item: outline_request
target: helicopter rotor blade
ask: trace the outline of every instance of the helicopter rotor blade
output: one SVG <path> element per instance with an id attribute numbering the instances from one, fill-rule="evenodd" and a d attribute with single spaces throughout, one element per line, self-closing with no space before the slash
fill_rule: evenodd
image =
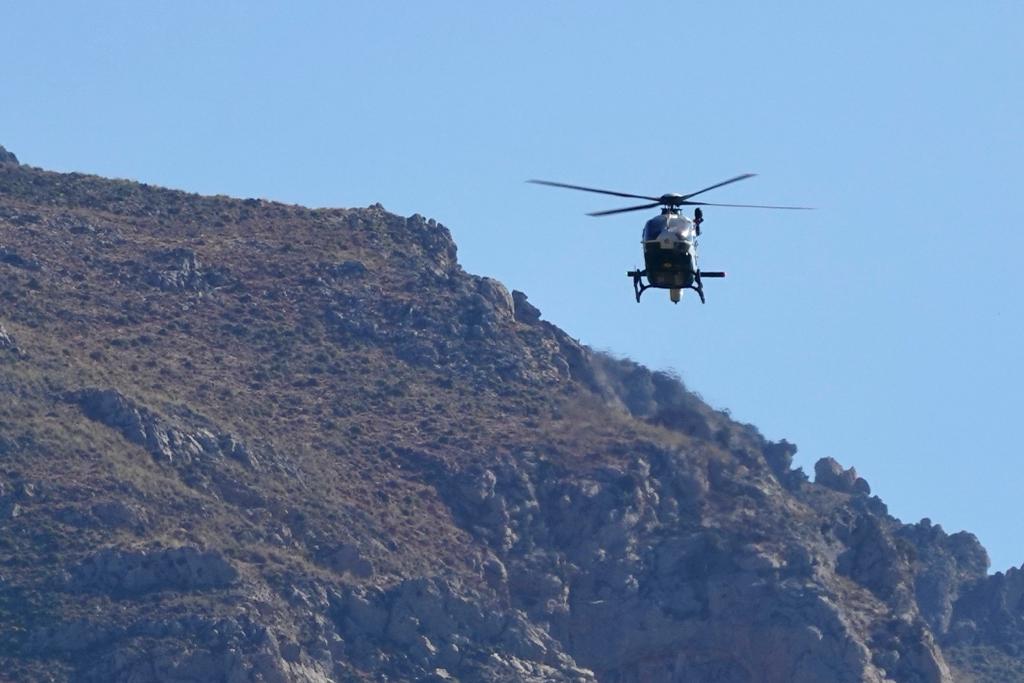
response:
<path id="1" fill-rule="evenodd" d="M 699 202 L 683 201 L 680 205 L 709 206 L 723 207 L 746 208 L 773 209 L 798 210 L 814 210 L 814 207 L 794 206 L 757 205 L 737 204 L 729 204 L 715 203 Z"/>
<path id="2" fill-rule="evenodd" d="M 714 189 L 736 182 L 756 176 L 754 173 L 745 173 L 702 189 L 695 192 L 683 195 L 682 199 L 685 200 L 693 197 L 708 191 Z"/>
<path id="3" fill-rule="evenodd" d="M 579 190 L 584 191 L 609 195 L 628 198 L 645 199 L 658 202 L 659 198 L 655 197 L 612 191 L 569 184 L 551 181 L 532 179 L 525 182 L 562 188 Z"/>
<path id="4" fill-rule="evenodd" d="M 652 203 L 636 206 L 622 208 L 589 213 L 586 215 L 595 217 L 599 216 L 603 216 L 621 213 L 648 209 L 660 206 L 661 201 Z"/>

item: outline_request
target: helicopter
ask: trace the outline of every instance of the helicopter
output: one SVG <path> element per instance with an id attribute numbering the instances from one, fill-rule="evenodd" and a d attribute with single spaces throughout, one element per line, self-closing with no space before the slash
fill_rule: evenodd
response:
<path id="1" fill-rule="evenodd" d="M 551 181 L 533 179 L 526 182 L 549 186 L 644 200 L 650 202 L 641 205 L 588 213 L 589 216 L 603 216 L 661 207 L 660 215 L 647 221 L 642 232 L 642 241 L 645 269 L 628 271 L 627 276 L 632 278 L 636 300 L 639 304 L 643 292 L 650 288 L 668 289 L 672 303 L 679 303 L 684 289 L 691 289 L 697 292 L 702 304 L 706 302 L 703 284 L 704 278 L 724 278 L 727 274 L 722 271 L 701 271 L 697 265 L 697 239 L 700 235 L 703 216 L 702 206 L 798 210 L 807 210 L 812 207 L 706 203 L 690 199 L 710 190 L 753 177 L 754 173 L 745 173 L 688 194 L 668 193 L 655 197 L 593 188 Z M 692 219 L 681 213 L 681 206 L 697 206 Z"/>

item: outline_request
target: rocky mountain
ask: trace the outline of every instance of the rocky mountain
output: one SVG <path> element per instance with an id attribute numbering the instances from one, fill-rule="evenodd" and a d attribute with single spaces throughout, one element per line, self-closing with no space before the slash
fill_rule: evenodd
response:
<path id="1" fill-rule="evenodd" d="M 206 197 L 131 182 L 32 169 L 0 147 L 0 681 L 516 681 L 927 682 L 1024 680 L 1024 571 L 987 575 L 988 557 L 974 536 L 922 521 L 909 526 L 892 517 L 864 480 L 829 458 L 817 462 L 813 481 L 791 465 L 795 445 L 773 442 L 704 403 L 675 377 L 590 350 L 544 319 L 526 295 L 460 269 L 450 232 L 432 219 L 391 215 L 381 207 L 316 210 L 261 200 Z"/>

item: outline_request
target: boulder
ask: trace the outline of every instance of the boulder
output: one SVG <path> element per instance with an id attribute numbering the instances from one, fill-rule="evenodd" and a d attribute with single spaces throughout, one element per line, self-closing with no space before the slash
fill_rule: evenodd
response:
<path id="1" fill-rule="evenodd" d="M 871 490 L 868 482 L 858 476 L 855 468 L 844 469 L 836 460 L 830 457 L 823 457 L 815 463 L 815 483 L 840 492 L 868 496 Z"/>
<path id="2" fill-rule="evenodd" d="M 0 144 L 0 164 L 13 164 L 17 165 L 19 162 L 15 155 L 7 150 Z"/>
<path id="3" fill-rule="evenodd" d="M 514 315 L 516 321 L 528 324 L 534 324 L 540 321 L 541 315 L 541 311 L 537 308 L 528 302 L 528 298 L 526 294 L 518 290 L 513 290 L 512 294 Z"/>
<path id="4" fill-rule="evenodd" d="M 141 530 L 145 527 L 145 520 L 144 515 L 134 508 L 121 501 L 115 500 L 94 504 L 91 508 L 92 516 L 105 526 L 112 528 L 121 528 Z"/>
<path id="5" fill-rule="evenodd" d="M 487 277 L 482 277 L 477 280 L 477 287 L 478 291 L 494 308 L 499 318 L 510 319 L 514 317 L 515 306 L 513 297 L 502 283 L 495 279 Z"/>
<path id="6" fill-rule="evenodd" d="M 368 270 L 364 263 L 358 260 L 345 260 L 338 263 L 326 266 L 325 270 L 332 278 L 343 279 L 356 278 L 361 277 L 366 274 Z"/>
<path id="7" fill-rule="evenodd" d="M 18 350 L 14 339 L 1 323 L 0 326 L 0 349 Z"/>
<path id="8" fill-rule="evenodd" d="M 373 563 L 364 557 L 356 546 L 346 544 L 342 545 L 326 553 L 323 559 L 324 564 L 339 573 L 348 573 L 357 578 L 365 579 L 372 577 L 375 571 Z"/>

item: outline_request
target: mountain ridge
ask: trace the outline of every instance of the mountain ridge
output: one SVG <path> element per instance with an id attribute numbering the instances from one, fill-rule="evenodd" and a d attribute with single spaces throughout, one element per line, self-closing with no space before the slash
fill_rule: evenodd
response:
<path id="1" fill-rule="evenodd" d="M 0 154 L 0 388 L 7 398 L 0 409 L 0 669 L 16 680 L 528 680 L 901 681 L 1010 680 L 1022 673 L 1021 571 L 987 575 L 988 557 L 973 534 L 896 521 L 862 478 L 829 458 L 818 462 L 813 483 L 792 464 L 795 445 L 765 440 L 756 429 L 706 405 L 675 377 L 590 350 L 544 319 L 524 294 L 462 270 L 450 232 L 431 218 L 394 216 L 378 204 L 364 209 L 310 209 L 262 200 L 204 196 L 80 174 L 57 174 L 26 166 L 4 150 Z"/>

